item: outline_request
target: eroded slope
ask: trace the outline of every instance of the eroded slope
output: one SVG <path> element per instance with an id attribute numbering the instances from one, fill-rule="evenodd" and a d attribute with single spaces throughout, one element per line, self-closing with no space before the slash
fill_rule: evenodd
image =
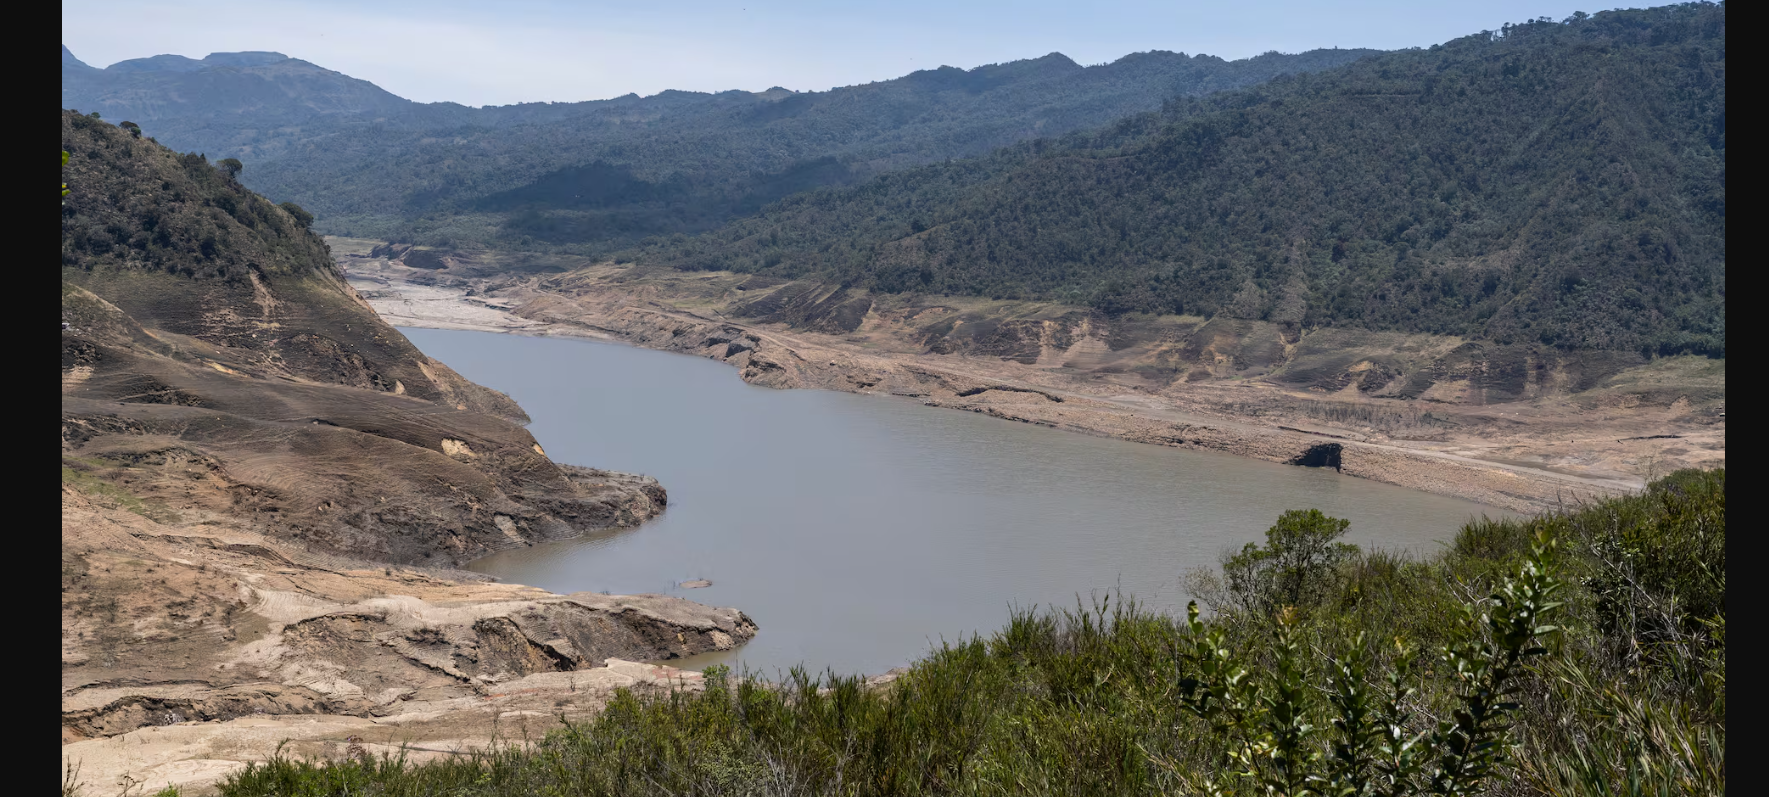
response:
<path id="1" fill-rule="evenodd" d="M 371 746 L 417 740 L 486 744 L 503 714 L 555 718 L 595 711 L 615 688 L 694 679 L 632 662 L 681 657 L 743 644 L 756 630 L 744 613 L 662 596 L 556 595 L 448 569 L 487 552 L 600 528 L 634 526 L 662 510 L 668 498 L 656 480 L 554 463 L 518 421 L 526 418 L 510 398 L 467 381 L 417 350 L 346 285 L 321 241 L 287 211 L 240 187 L 200 157 L 180 155 L 95 119 L 63 113 L 63 147 L 69 151 L 62 254 L 62 725 L 64 760 L 97 788 L 201 783 L 273 751 L 286 738 L 319 743 L 336 728 Z"/>

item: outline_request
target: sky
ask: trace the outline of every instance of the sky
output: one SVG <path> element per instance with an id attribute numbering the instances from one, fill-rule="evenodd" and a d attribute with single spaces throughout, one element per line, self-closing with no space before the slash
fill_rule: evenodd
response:
<path id="1" fill-rule="evenodd" d="M 567 2 L 560 0 L 506 0 L 498 3 L 306 0 L 253 3 L 213 0 L 62 0 L 63 45 L 93 67 L 167 52 L 199 59 L 211 52 L 272 50 L 375 83 L 396 95 L 423 102 L 450 101 L 476 106 L 542 101 L 578 101 L 673 90 L 762 90 L 776 85 L 804 92 L 884 80 L 943 65 L 967 68 L 1060 52 L 1085 65 L 1110 62 L 1132 52 L 1166 50 L 1239 59 L 1270 51 L 1295 52 L 1322 47 L 1393 49 L 1428 45 L 1544 15 L 1559 21 L 1579 10 L 1593 13 L 1609 7 L 1561 0 L 1454 2 L 1430 0 L 1347 0 L 1332 3 L 1297 0 L 1101 0 L 1053 2 L 1046 0 L 875 0 L 871 2 L 734 0 L 730 2 Z"/>

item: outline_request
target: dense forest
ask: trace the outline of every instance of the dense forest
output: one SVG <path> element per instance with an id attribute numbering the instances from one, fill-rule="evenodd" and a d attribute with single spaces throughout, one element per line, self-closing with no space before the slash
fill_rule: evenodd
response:
<path id="1" fill-rule="evenodd" d="M 656 238 L 624 256 L 648 263 L 812 278 L 879 290 L 1055 299 L 1091 305 L 1103 311 L 1217 314 L 1311 327 L 1349 325 L 1586 348 L 1723 356 L 1725 336 L 1725 6 L 1691 4 L 1524 23 L 1422 49 L 1382 54 L 1328 72 L 1279 78 L 1253 89 L 1170 101 L 1163 110 L 1132 117 L 1103 129 L 1022 143 L 982 158 L 898 171 L 849 188 L 800 194 L 709 235 Z"/>
<path id="2" fill-rule="evenodd" d="M 888 686 L 844 675 L 795 672 L 778 684 L 709 669 L 703 693 L 622 694 L 595 720 L 503 749 L 411 763 L 400 757 L 313 761 L 284 756 L 233 775 L 219 789 L 226 796 L 351 794 L 558 795 L 766 794 L 771 795 L 1382 795 L 1704 795 L 1725 793 L 1725 471 L 1677 471 L 1639 494 L 1529 519 L 1469 522 L 1440 555 L 1418 558 L 1343 544 L 1348 522 L 1311 510 L 1287 511 L 1258 543 L 1228 557 L 1220 571 L 1193 573 L 1189 582 L 1210 611 L 1177 618 L 1113 599 L 1067 611 L 1017 613 L 995 634 L 941 645 Z"/>
<path id="3" fill-rule="evenodd" d="M 1110 64 L 1082 67 L 1061 54 L 964 70 L 946 66 L 890 80 L 820 92 L 669 92 L 582 103 L 539 103 L 485 108 L 407 102 L 368 83 L 275 53 L 218 53 L 199 61 L 172 55 L 126 61 L 101 70 L 82 63 L 63 47 L 63 106 L 142 124 L 146 133 L 177 149 L 243 160 L 242 183 L 269 196 L 295 201 L 315 212 L 321 231 L 449 244 L 626 241 L 647 234 L 705 230 L 803 189 L 851 183 L 896 168 L 985 153 L 1004 144 L 1107 124 L 1126 115 L 1158 108 L 1164 100 L 1250 86 L 1279 76 L 1331 68 L 1376 52 L 1334 49 L 1233 60 L 1156 51 L 1132 54 Z"/>

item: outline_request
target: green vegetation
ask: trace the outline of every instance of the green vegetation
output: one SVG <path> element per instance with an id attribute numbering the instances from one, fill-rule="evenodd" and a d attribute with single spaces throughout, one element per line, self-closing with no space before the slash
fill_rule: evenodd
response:
<path id="1" fill-rule="evenodd" d="M 874 688 L 858 677 L 793 675 L 780 685 L 709 669 L 705 691 L 662 695 L 620 694 L 596 720 L 562 730 L 534 743 L 417 765 L 395 757 L 311 762 L 283 757 L 236 774 L 220 787 L 223 795 L 1061 794 L 1384 795 L 1439 794 L 1724 794 L 1725 785 L 1725 473 L 1678 471 L 1638 494 L 1531 519 L 1471 521 L 1444 552 L 1426 560 L 1337 544 L 1344 522 L 1309 512 L 1287 513 L 1259 545 L 1230 557 L 1261 578 L 1194 578 L 1213 614 L 1176 618 L 1113 600 L 1068 611 L 1021 611 L 993 637 L 943 645 L 890 685 Z"/>
<path id="2" fill-rule="evenodd" d="M 312 210 L 321 231 L 446 247 L 554 250 L 687 269 L 727 269 L 883 291 L 1055 300 L 1115 314 L 1139 312 L 1269 320 L 1292 332 L 1336 326 L 1460 336 L 1514 346 L 1725 356 L 1725 6 L 1696 3 L 1527 22 L 1425 48 L 1386 53 L 1328 50 L 1234 61 L 1153 51 L 1085 69 L 1060 55 L 964 70 L 944 68 L 827 92 L 666 92 L 653 97 L 477 109 L 409 103 L 365 84 L 277 54 L 215 54 L 201 63 L 169 56 L 98 71 L 63 53 L 64 98 L 150 120 L 162 139 L 180 147 L 251 156 L 251 185 Z M 243 63 L 282 98 L 246 113 L 239 92 L 202 93 L 195 85 L 235 78 Z M 138 98 L 177 96 L 152 110 Z"/>
<path id="3" fill-rule="evenodd" d="M 144 500 L 93 471 L 99 468 L 117 468 L 116 464 L 100 460 L 65 457 L 61 470 L 61 485 L 79 490 L 95 499 L 101 504 L 123 509 L 160 523 L 174 523 L 182 519 L 179 514 L 158 501 Z"/>
<path id="4" fill-rule="evenodd" d="M 1517 25 L 1423 49 L 1380 54 L 1336 69 L 1276 79 L 1255 88 L 1175 101 L 1101 130 L 1022 143 L 982 158 L 893 172 L 851 188 L 801 193 L 714 233 L 657 239 L 621 257 L 686 269 L 727 269 L 879 290 L 1061 300 L 1115 313 L 1152 312 L 1269 320 L 1295 329 L 1345 326 L 1483 338 L 1506 344 L 1724 356 L 1725 342 L 1725 6 L 1690 4 Z"/>
<path id="5" fill-rule="evenodd" d="M 580 103 L 536 103 L 484 108 L 407 102 L 370 84 L 273 53 L 214 54 L 200 61 L 167 55 L 97 69 L 81 63 L 63 48 L 63 104 L 96 108 L 151 125 L 156 137 L 176 148 L 249 159 L 251 186 L 262 193 L 299 202 L 316 213 L 325 232 L 433 244 L 565 245 L 599 252 L 607 242 L 631 243 L 645 235 L 707 230 L 797 191 L 860 180 L 890 169 L 982 154 L 1005 144 L 1102 125 L 1129 114 L 1156 109 L 1164 100 L 1256 85 L 1281 75 L 1332 68 L 1376 51 L 1331 49 L 1292 54 L 1271 53 L 1239 61 L 1155 51 L 1085 68 L 1060 54 L 963 70 L 944 66 L 891 80 L 818 92 L 767 91 L 681 92 Z"/>
<path id="6" fill-rule="evenodd" d="M 62 207 L 63 322 L 78 332 L 63 338 L 63 369 L 97 365 L 133 374 L 124 380 L 101 380 L 115 400 L 222 408 L 210 398 L 166 384 L 183 380 L 149 361 L 124 364 L 150 352 L 177 357 L 178 347 L 144 330 L 191 336 L 230 352 L 235 364 L 298 375 L 305 379 L 404 393 L 417 398 L 491 407 L 507 417 L 524 417 L 511 401 L 447 374 L 426 370 L 424 355 L 348 292 L 324 240 L 310 229 L 303 208 L 276 205 L 241 185 L 198 153 L 179 154 L 153 140 L 85 115 L 62 112 L 62 148 L 69 153 L 62 178 L 73 186 Z"/>
<path id="7" fill-rule="evenodd" d="M 296 203 L 287 201 L 278 204 L 281 208 L 304 229 L 310 228 L 314 220 L 314 216 Z"/>
<path id="8" fill-rule="evenodd" d="M 1222 569 L 1232 594 L 1243 601 L 1242 609 L 1274 614 L 1284 607 L 1312 605 L 1325 597 L 1338 564 L 1356 555 L 1356 546 L 1334 542 L 1349 529 L 1349 521 L 1326 516 L 1317 509 L 1287 511 L 1268 532 L 1266 545 L 1247 544 L 1242 551 L 1226 560 Z"/>
<path id="9" fill-rule="evenodd" d="M 197 153 L 176 154 L 159 144 L 88 116 L 66 111 L 62 116 L 63 147 L 71 156 L 64 161 L 64 170 L 81 189 L 66 197 L 62 210 L 62 264 L 64 276 L 82 284 L 95 275 L 143 271 L 248 284 L 253 272 L 264 278 L 333 270 L 324 241 L 301 226 L 299 220 L 232 180 L 227 159 L 214 165 Z"/>

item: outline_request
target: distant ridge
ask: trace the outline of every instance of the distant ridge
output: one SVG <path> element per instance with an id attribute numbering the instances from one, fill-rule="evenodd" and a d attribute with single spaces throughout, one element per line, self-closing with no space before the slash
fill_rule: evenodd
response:
<path id="1" fill-rule="evenodd" d="M 143 72 L 192 72 L 221 67 L 247 67 L 266 66 L 292 60 L 284 54 L 264 51 L 258 52 L 213 53 L 199 61 L 178 55 L 164 54 L 145 58 L 125 60 L 106 67 L 104 71 L 118 73 Z"/>
<path id="2" fill-rule="evenodd" d="M 367 82 L 278 53 L 214 53 L 200 60 L 170 54 L 132 60 L 97 71 L 64 55 L 63 106 L 141 123 L 146 133 L 173 148 L 246 161 L 243 181 L 259 191 L 304 205 L 327 232 L 406 238 L 436 234 L 412 226 L 416 216 L 436 220 L 448 241 L 531 245 L 621 243 L 652 234 L 702 231 L 799 191 L 845 184 L 903 167 L 975 155 L 1028 138 L 1058 135 L 1160 107 L 1165 100 L 1254 85 L 1281 75 L 1330 69 L 1376 52 L 1364 50 L 1320 50 L 1292 55 L 1272 53 L 1240 61 L 1159 51 L 1133 54 L 1110 64 L 1084 67 L 1061 53 L 967 69 L 943 66 L 888 80 L 818 92 L 796 92 L 776 85 L 765 91 L 671 92 L 576 103 L 535 103 L 483 108 L 409 102 Z"/>
<path id="3" fill-rule="evenodd" d="M 1512 25 L 1423 49 L 1385 53 L 1331 71 L 1278 79 L 1244 90 L 1172 101 L 1163 111 L 1133 116 L 1101 129 L 1001 149 L 986 157 L 902 170 L 844 189 L 801 194 L 702 237 L 659 238 L 619 259 L 686 269 L 728 270 L 881 291 L 1086 303 L 1108 315 L 1155 313 L 1270 322 L 1292 331 L 1346 326 L 1579 349 L 1725 356 L 1725 10 L 1721 5 L 1689 4 Z"/>
<path id="4" fill-rule="evenodd" d="M 90 70 L 94 68 L 78 59 L 64 44 L 62 47 L 62 65 L 64 69 L 70 68 Z"/>
<path id="5" fill-rule="evenodd" d="M 121 118 L 143 123 L 178 119 L 177 127 L 200 126 L 224 119 L 251 118 L 255 123 L 286 122 L 324 114 L 370 115 L 401 111 L 416 105 L 366 82 L 275 52 L 213 53 L 200 60 L 169 54 L 122 61 L 99 70 L 77 59 L 64 44 L 62 64 L 62 107 L 99 112 L 106 118 Z"/>

